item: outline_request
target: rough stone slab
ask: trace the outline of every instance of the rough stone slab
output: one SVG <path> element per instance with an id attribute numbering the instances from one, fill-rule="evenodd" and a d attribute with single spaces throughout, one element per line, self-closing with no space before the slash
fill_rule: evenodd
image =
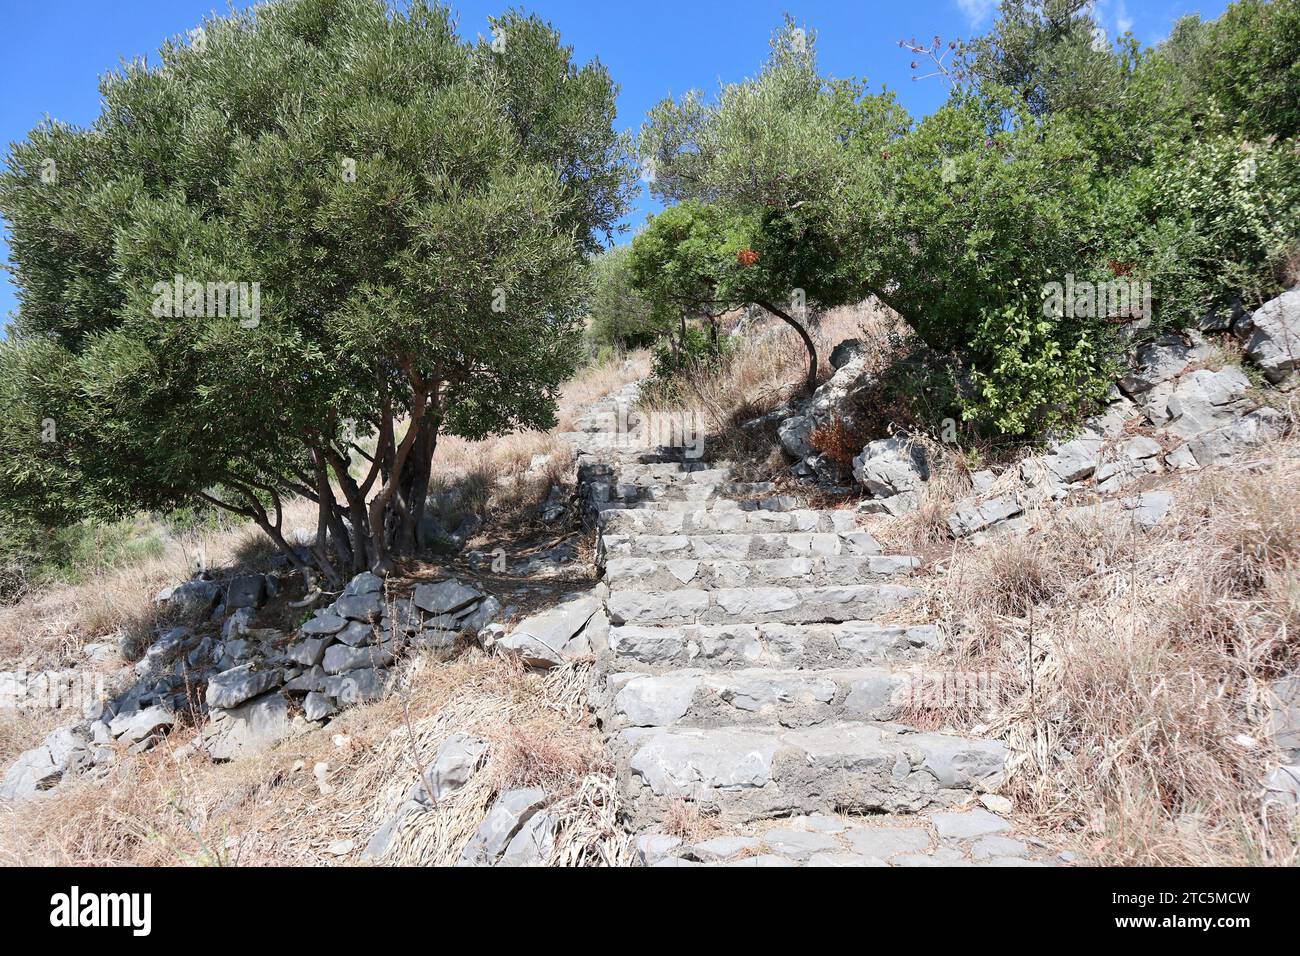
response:
<path id="1" fill-rule="evenodd" d="M 509 791 L 499 796 L 476 832 L 470 839 L 462 852 L 457 866 L 494 866 L 512 840 L 528 820 L 543 807 L 547 799 L 544 791 L 539 788 L 522 788 Z"/>
<path id="2" fill-rule="evenodd" d="M 931 836 L 924 827 L 876 827 L 865 826 L 851 828 L 845 835 L 846 840 L 855 853 L 868 857 L 886 860 L 898 854 L 925 852 L 930 846 Z"/>
<path id="3" fill-rule="evenodd" d="M 272 748 L 291 733 L 292 727 L 285 698 L 279 692 L 273 691 L 229 710 L 214 712 L 213 719 L 203 731 L 203 747 L 212 759 L 220 761 L 237 759 L 261 753 Z"/>
<path id="4" fill-rule="evenodd" d="M 452 614 L 468 607 L 484 597 L 483 592 L 465 585 L 457 579 L 450 579 L 439 583 L 418 585 L 414 590 L 413 601 L 415 605 L 423 610 L 436 615 Z"/>
<path id="5" fill-rule="evenodd" d="M 220 673 L 209 679 L 205 699 L 210 709 L 230 709 L 283 683 L 283 673 L 279 668 L 255 669 L 254 663 L 246 663 Z"/>
<path id="6" fill-rule="evenodd" d="M 947 812 L 935 813 L 930 818 L 941 839 L 972 840 L 1010 830 L 1011 826 L 1008 822 L 982 808 L 977 808 L 962 812 Z"/>
<path id="7" fill-rule="evenodd" d="M 1264 304 L 1247 319 L 1239 323 L 1239 333 L 1244 336 L 1244 349 L 1248 357 L 1260 366 L 1268 380 L 1276 384 L 1283 382 L 1291 372 L 1300 367 L 1300 289 L 1293 289 Z"/>
<path id="8" fill-rule="evenodd" d="M 592 596 L 580 596 L 565 601 L 550 610 L 531 616 L 518 624 L 511 632 L 498 640 L 497 645 L 502 651 L 518 654 L 529 666 L 548 667 L 560 664 L 570 655 L 589 652 L 590 648 L 584 641 L 581 646 L 574 646 L 574 641 L 601 608 L 600 598 Z"/>

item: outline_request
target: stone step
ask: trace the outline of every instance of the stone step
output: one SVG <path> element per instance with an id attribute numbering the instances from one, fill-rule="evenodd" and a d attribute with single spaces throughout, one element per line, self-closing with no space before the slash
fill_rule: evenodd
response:
<path id="1" fill-rule="evenodd" d="M 719 512 L 702 509 L 690 512 L 666 512 L 615 510 L 601 515 L 601 527 L 605 533 L 614 534 L 624 533 L 645 535 L 731 533 L 735 534 L 851 532 L 857 530 L 857 514 L 847 510 L 811 510 L 803 509 L 785 512 Z"/>
<path id="2" fill-rule="evenodd" d="M 709 462 L 688 460 L 684 461 L 649 463 L 623 466 L 618 472 L 618 482 L 640 485 L 651 485 L 656 484 L 673 485 L 707 484 L 717 486 L 730 481 L 730 468 Z"/>
<path id="3" fill-rule="evenodd" d="M 667 483 L 631 483 L 640 492 L 635 500 L 704 501 L 735 499 L 757 499 L 774 494 L 777 486 L 771 482 L 738 482 L 723 480 Z"/>
<path id="4" fill-rule="evenodd" d="M 793 496 L 774 496 L 759 498 L 743 498 L 721 497 L 688 500 L 668 498 L 647 500 L 639 499 L 605 502 L 599 511 L 629 510 L 692 513 L 703 511 L 712 512 L 762 511 L 783 512 L 807 509 L 799 499 Z"/>
<path id="5" fill-rule="evenodd" d="M 681 588 L 670 591 L 619 590 L 611 592 L 606 602 L 611 624 L 669 625 L 673 624 L 771 622 L 806 623 L 869 620 L 917 594 L 915 589 L 895 584 L 859 584 L 821 587 L 754 587 L 717 589 Z"/>
<path id="6" fill-rule="evenodd" d="M 889 721 L 895 719 L 910 700 L 912 686 L 923 686 L 917 674 L 885 665 L 819 670 L 780 670 L 763 667 L 733 670 L 687 669 L 658 674 L 620 673 L 609 676 L 606 689 L 608 703 L 602 710 L 607 728 L 686 726 L 699 727 L 753 725 L 796 727 L 845 720 Z"/>
<path id="7" fill-rule="evenodd" d="M 602 534 L 601 547 L 605 561 L 617 557 L 641 557 L 689 559 L 748 560 L 764 558 L 782 558 L 815 555 L 852 555 L 865 556 L 881 553 L 881 545 L 865 531 L 835 532 L 767 533 L 761 534 L 727 533 L 693 535 L 679 534 Z"/>
<path id="8" fill-rule="evenodd" d="M 880 625 L 862 621 L 824 624 L 788 624 L 782 623 L 657 626 L 624 625 L 610 628 L 608 636 L 609 668 L 652 672 L 689 666 L 698 669 L 752 668 L 759 665 L 789 669 L 851 666 L 874 662 L 913 662 L 944 645 L 944 635 L 936 625 Z"/>
<path id="9" fill-rule="evenodd" d="M 627 769 L 619 779 L 635 821 L 655 821 L 683 798 L 717 810 L 725 820 L 744 820 L 803 813 L 916 811 L 929 806 L 946 806 L 969 797 L 971 791 L 995 786 L 1006 761 L 1005 747 L 998 741 L 919 732 L 894 725 L 848 722 L 801 728 L 726 726 L 707 728 L 629 728 L 614 735 L 613 744 Z"/>
<path id="10" fill-rule="evenodd" d="M 612 590 L 667 590 L 685 587 L 709 589 L 749 587 L 765 585 L 795 585 L 810 586 L 849 585 L 887 578 L 909 575 L 920 563 L 919 559 L 908 555 L 832 556 L 811 555 L 806 557 L 738 561 L 620 557 L 607 559 L 604 566 L 604 580 Z"/>

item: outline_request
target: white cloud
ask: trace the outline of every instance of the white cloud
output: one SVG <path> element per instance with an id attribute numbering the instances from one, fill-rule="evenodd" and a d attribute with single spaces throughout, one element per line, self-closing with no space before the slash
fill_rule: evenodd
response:
<path id="1" fill-rule="evenodd" d="M 1121 35 L 1131 30 L 1134 24 L 1134 20 L 1130 15 L 1124 0 L 1118 0 L 1116 7 L 1116 25 L 1117 33 Z"/>
<path id="2" fill-rule="evenodd" d="M 958 8 L 967 19 L 970 26 L 974 27 L 978 26 L 989 17 L 996 7 L 998 0 L 956 0 Z"/>

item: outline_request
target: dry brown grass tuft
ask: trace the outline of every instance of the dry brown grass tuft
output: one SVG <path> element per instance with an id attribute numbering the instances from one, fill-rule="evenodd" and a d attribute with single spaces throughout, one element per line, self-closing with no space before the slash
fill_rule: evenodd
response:
<path id="1" fill-rule="evenodd" d="M 1177 502 L 1170 518 L 1149 533 L 1109 516 L 1048 519 L 1038 514 L 1024 533 L 995 534 L 984 546 L 956 545 L 930 582 L 929 597 L 912 612 L 947 622 L 955 635 L 952 649 L 932 667 L 989 676 L 998 694 L 906 715 L 919 724 L 981 730 L 1004 739 L 1013 754 L 1007 792 L 1047 830 L 1078 833 L 1079 847 L 1095 862 L 1120 865 L 1293 864 L 1298 860 L 1294 824 L 1261 812 L 1261 777 L 1278 758 L 1262 725 L 1267 684 L 1300 663 L 1300 598 L 1300 445 L 1286 442 L 1256 452 L 1256 471 L 1216 469 L 1170 481 Z"/>
<path id="2" fill-rule="evenodd" d="M 656 828 L 663 833 L 681 838 L 684 843 L 688 844 L 701 842 L 721 833 L 723 829 L 715 815 L 707 812 L 696 802 L 685 799 L 678 799 L 668 804 L 663 815 Z"/>

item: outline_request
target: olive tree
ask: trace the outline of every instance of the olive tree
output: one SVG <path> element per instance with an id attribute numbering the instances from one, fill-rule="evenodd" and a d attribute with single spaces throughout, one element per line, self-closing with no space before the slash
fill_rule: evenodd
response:
<path id="1" fill-rule="evenodd" d="M 316 564 L 334 578 L 368 568 L 383 572 L 416 547 L 438 435 L 474 437 L 553 424 L 556 392 L 574 366 L 587 256 L 609 239 L 634 187 L 626 141 L 613 128 L 616 87 L 598 61 L 579 67 L 549 24 L 511 12 L 492 23 L 492 35 L 465 43 L 448 8 L 418 1 L 396 11 L 380 0 L 279 0 L 208 21 L 186 39 L 165 43 L 156 64 L 137 59 L 102 79 L 102 115 L 86 130 L 48 122 L 11 147 L 0 183 L 0 209 L 8 220 L 21 311 L 0 353 L 0 389 L 19 400 L 0 411 L 0 490 L 13 509 L 55 516 L 207 501 L 253 519 L 293 556 L 282 532 L 282 500 L 297 493 L 318 503 Z"/>
<path id="2" fill-rule="evenodd" d="M 878 205 L 868 199 L 884 192 L 884 162 L 890 146 L 908 127 L 908 118 L 891 94 L 868 94 L 861 81 L 826 79 L 817 72 L 814 34 L 788 20 L 773 36 L 769 58 L 757 77 L 724 87 L 713 101 L 696 91 L 661 103 L 651 111 L 640 135 L 639 150 L 652 190 L 671 202 L 691 205 L 679 214 L 667 210 L 634 245 L 643 259 L 637 270 L 661 303 L 680 302 L 689 311 L 751 303 L 762 307 L 796 329 L 809 353 L 808 387 L 814 386 L 818 359 L 799 306 L 812 310 L 857 302 L 873 293 L 888 302 L 888 291 L 876 280 L 875 247 L 864 239 L 878 215 Z"/>

